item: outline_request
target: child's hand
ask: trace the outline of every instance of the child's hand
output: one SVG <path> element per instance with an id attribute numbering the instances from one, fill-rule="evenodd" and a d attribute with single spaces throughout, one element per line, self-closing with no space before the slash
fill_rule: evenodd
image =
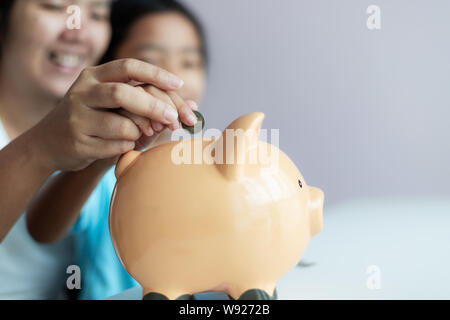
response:
<path id="1" fill-rule="evenodd" d="M 178 112 L 180 121 L 190 126 L 194 125 L 197 121 L 196 116 L 192 117 L 192 113 L 191 110 L 199 110 L 196 102 L 189 100 L 184 101 L 175 91 L 165 92 L 151 85 L 139 86 L 141 88 L 152 95 L 165 102 Z M 157 136 L 157 134 L 167 127 L 173 131 L 181 127 L 178 121 L 172 124 L 166 125 L 160 122 L 154 120 L 150 120 L 144 117 L 132 113 L 122 108 L 116 111 L 116 112 L 131 119 L 141 130 L 143 134 L 136 142 L 135 149 L 139 150 L 148 146 Z"/>
<path id="2" fill-rule="evenodd" d="M 181 118 L 189 122 L 189 112 L 195 120 L 195 116 L 185 104 L 179 101 L 177 96 L 172 95 L 171 101 L 176 100 L 175 108 L 155 89 L 148 90 L 130 85 L 130 81 L 151 84 L 155 87 L 168 92 L 176 90 L 182 86 L 182 81 L 165 70 L 139 60 L 131 59 L 123 59 L 114 61 L 95 67 L 86 68 L 81 74 L 58 106 L 36 126 L 32 129 L 42 157 L 54 170 L 78 170 L 87 166 L 96 160 L 115 157 L 135 148 L 135 142 L 142 136 L 139 128 L 132 120 L 119 114 L 107 111 L 113 108 L 120 107 L 133 114 L 161 123 L 166 126 L 177 126 L 179 109 Z"/>
<path id="3" fill-rule="evenodd" d="M 198 107 L 195 101 L 189 100 L 184 100 L 174 91 L 164 91 L 152 85 L 143 85 L 136 87 L 148 93 L 164 102 L 179 114 L 178 121 L 167 125 L 161 122 L 144 117 L 130 112 L 125 109 L 121 108 L 115 111 L 116 112 L 131 119 L 141 130 L 144 135 L 151 136 L 155 133 L 159 133 L 166 127 L 173 131 L 180 128 L 180 121 L 190 126 L 194 125 L 197 121 L 196 117 L 190 110 L 198 110 Z"/>

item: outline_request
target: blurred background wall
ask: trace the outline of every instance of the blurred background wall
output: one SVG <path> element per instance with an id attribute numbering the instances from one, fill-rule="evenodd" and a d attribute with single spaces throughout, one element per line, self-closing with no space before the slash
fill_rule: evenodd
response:
<path id="1" fill-rule="evenodd" d="M 450 195 L 450 1 L 446 0 L 338 0 L 183 0 L 194 10 L 205 25 L 209 40 L 211 67 L 207 94 L 201 107 L 206 119 L 207 127 L 223 129 L 234 118 L 248 112 L 261 111 L 267 114 L 263 128 L 280 128 L 280 146 L 292 159 L 303 173 L 308 184 L 321 187 L 325 192 L 328 205 L 353 197 Z M 381 30 L 369 30 L 366 25 L 368 15 L 365 10 L 372 4 L 381 7 Z"/>

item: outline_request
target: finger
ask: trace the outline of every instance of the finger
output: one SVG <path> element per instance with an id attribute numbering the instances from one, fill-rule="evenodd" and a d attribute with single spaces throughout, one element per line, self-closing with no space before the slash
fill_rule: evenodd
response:
<path id="1" fill-rule="evenodd" d="M 177 111 L 169 104 L 164 102 L 141 89 L 122 83 L 100 83 L 91 88 L 84 99 L 86 104 L 90 107 L 107 108 L 114 108 L 121 107 L 132 113 L 167 124 L 174 122 L 178 117 Z"/>
<path id="2" fill-rule="evenodd" d="M 151 136 L 155 133 L 154 132 L 151 126 L 150 121 L 149 119 L 132 113 L 122 108 L 119 109 L 115 111 L 115 112 L 123 116 L 128 118 L 134 122 L 146 136 Z"/>
<path id="3" fill-rule="evenodd" d="M 167 92 L 163 91 L 156 87 L 151 85 L 141 85 L 140 88 L 146 92 L 147 92 L 153 96 L 173 107 L 174 110 L 178 110 L 174 102 L 170 97 Z M 181 127 L 179 123 L 178 120 L 177 120 L 172 123 L 167 125 L 168 128 L 173 131 Z M 155 127 L 158 132 L 162 130 L 165 126 L 161 125 L 156 122 L 154 122 Z"/>
<path id="4" fill-rule="evenodd" d="M 152 141 L 158 137 L 159 136 L 155 134 L 152 136 L 143 136 L 138 140 L 136 141 L 135 148 L 136 150 L 140 150 L 144 149 L 149 146 L 152 142 Z"/>
<path id="5" fill-rule="evenodd" d="M 181 79 L 165 70 L 154 65 L 135 59 L 120 59 L 103 64 L 92 69 L 93 74 L 96 79 L 101 82 L 120 82 L 127 83 L 131 81 L 136 81 L 138 82 L 152 84 L 164 90 L 176 90 L 182 87 L 184 83 Z"/>
<path id="6" fill-rule="evenodd" d="M 169 104 L 174 107 L 175 110 L 181 110 L 185 115 L 184 119 L 189 119 L 184 122 L 192 122 L 192 121 L 196 122 L 196 118 L 191 109 L 179 95 L 174 92 L 166 92 L 159 89 L 154 86 L 150 85 L 142 85 L 141 88 L 152 95 Z M 168 128 L 173 131 L 179 129 L 180 125 L 179 121 L 176 121 L 171 124 L 167 125 Z M 192 113 L 192 118 L 189 114 L 189 113 Z"/>
<path id="7" fill-rule="evenodd" d="M 103 139 L 116 140 L 123 140 L 134 141 L 140 138 L 141 132 L 137 125 L 133 121 L 126 117 L 110 111 L 99 110 L 95 110 L 89 114 L 90 120 L 95 124 L 85 129 L 87 135 Z"/>
<path id="8" fill-rule="evenodd" d="M 172 107 L 175 111 L 177 110 L 176 106 L 166 91 L 164 91 L 152 85 L 142 85 L 138 86 L 138 88 L 143 91 L 160 100 Z"/>
<path id="9" fill-rule="evenodd" d="M 161 131 L 164 129 L 164 125 L 163 125 L 159 122 L 152 120 L 151 123 L 151 125 L 154 131 L 159 133 Z"/>
<path id="10" fill-rule="evenodd" d="M 171 99 L 177 108 L 177 109 L 179 116 L 179 120 L 189 126 L 194 126 L 197 121 L 196 115 L 192 112 L 192 108 L 175 92 L 167 92 L 168 95 Z M 196 102 L 194 102 L 192 100 L 191 104 Z"/>
<path id="11" fill-rule="evenodd" d="M 169 124 L 167 127 L 172 131 L 174 131 L 180 128 L 180 126 L 179 122 L 174 122 L 176 123 Z"/>
<path id="12" fill-rule="evenodd" d="M 191 100 L 187 100 L 185 101 L 192 110 L 198 111 L 198 105 L 195 101 Z"/>
<path id="13" fill-rule="evenodd" d="M 121 155 L 127 152 L 135 149 L 135 142 L 126 140 L 107 140 L 97 137 L 91 137 L 91 144 L 93 147 L 92 151 L 97 159 L 105 159 Z"/>

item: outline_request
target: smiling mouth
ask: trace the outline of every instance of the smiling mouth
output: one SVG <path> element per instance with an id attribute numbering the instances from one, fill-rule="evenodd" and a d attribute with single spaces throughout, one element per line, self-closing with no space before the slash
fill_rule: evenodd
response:
<path id="1" fill-rule="evenodd" d="M 63 53 L 52 51 L 54 52 L 50 52 L 49 57 L 50 61 L 56 65 L 64 70 L 69 71 L 76 69 L 77 69 L 82 66 L 85 60 L 85 57 L 81 55 Z"/>

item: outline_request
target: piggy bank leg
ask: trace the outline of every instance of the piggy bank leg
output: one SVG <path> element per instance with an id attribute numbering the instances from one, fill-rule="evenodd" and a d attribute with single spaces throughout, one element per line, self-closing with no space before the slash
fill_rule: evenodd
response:
<path id="1" fill-rule="evenodd" d="M 228 294 L 230 300 L 277 300 L 278 297 L 276 288 L 272 286 L 273 290 L 272 296 L 269 294 L 272 290 L 268 290 L 268 291 L 261 289 L 250 289 L 239 291 L 243 293 L 241 294 Z M 232 296 L 239 297 L 236 299 Z"/>
<path id="2" fill-rule="evenodd" d="M 149 293 L 148 293 L 143 296 L 143 300 L 169 300 L 165 295 L 155 292 L 151 292 Z"/>
<path id="3" fill-rule="evenodd" d="M 151 292 L 144 295 L 143 300 L 168 300 L 170 299 L 163 294 L 162 294 L 155 292 Z M 194 296 L 189 294 L 185 294 L 180 296 L 175 300 L 194 300 Z"/>
<path id="4" fill-rule="evenodd" d="M 265 291 L 261 289 L 251 289 L 246 291 L 240 296 L 238 300 L 276 300 L 277 298 L 277 293 L 276 288 L 275 288 L 272 295 L 270 295 Z"/>

